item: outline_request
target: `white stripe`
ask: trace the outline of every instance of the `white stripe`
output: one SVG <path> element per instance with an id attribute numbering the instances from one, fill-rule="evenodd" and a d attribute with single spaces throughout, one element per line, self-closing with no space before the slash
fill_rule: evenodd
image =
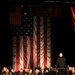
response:
<path id="1" fill-rule="evenodd" d="M 37 30 L 36 32 L 37 28 L 36 30 L 37 22 L 37 17 L 35 15 L 33 18 L 33 28 L 34 26 L 33 33 L 33 65 L 34 63 L 33 68 L 34 71 L 34 67 L 35 68 L 37 64 L 36 65 L 37 60 L 37 56 L 36 58 L 37 54 L 37 41 L 36 36 L 37 32 L 36 34 Z"/>
<path id="2" fill-rule="evenodd" d="M 23 68 L 23 36 L 20 36 L 20 69 Z"/>
<path id="3" fill-rule="evenodd" d="M 47 17 L 47 67 L 50 68 L 51 64 L 51 52 L 50 54 L 51 50 L 51 18 L 49 17 Z"/>
<path id="4" fill-rule="evenodd" d="M 40 66 L 43 70 L 44 66 L 44 17 L 41 16 L 40 19 Z"/>
<path id="5" fill-rule="evenodd" d="M 16 36 L 13 36 L 12 39 L 12 45 L 13 49 L 12 47 L 13 52 L 12 50 L 13 54 L 13 57 L 12 60 L 13 58 L 12 62 L 12 66 L 15 71 L 16 71 Z"/>
<path id="6" fill-rule="evenodd" d="M 27 36 L 27 68 L 30 68 L 30 36 Z"/>

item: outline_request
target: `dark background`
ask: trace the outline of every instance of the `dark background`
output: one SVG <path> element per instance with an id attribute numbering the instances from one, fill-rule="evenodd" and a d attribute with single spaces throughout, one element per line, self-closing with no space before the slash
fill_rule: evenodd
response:
<path id="1" fill-rule="evenodd" d="M 74 27 L 72 25 L 72 19 L 71 15 L 70 6 L 63 6 L 63 12 L 62 10 L 63 14 L 63 17 L 61 18 L 55 18 L 57 19 L 53 20 L 52 24 L 53 32 L 53 50 L 52 54 L 53 52 L 54 64 L 56 63 L 56 59 L 59 55 L 59 52 L 62 52 L 64 56 L 64 58 L 65 56 L 67 60 L 67 64 L 69 64 L 71 66 L 75 66 L 75 64 L 73 63 L 75 63 L 74 59 L 75 55 L 74 50 L 75 52 L 75 43 L 74 45 L 75 41 L 75 36 Z"/>
<path id="2" fill-rule="evenodd" d="M 0 3 L 0 67 L 12 65 L 11 64 L 10 61 L 11 63 L 10 59 L 11 61 L 11 50 L 10 46 L 11 44 L 11 40 L 9 28 L 9 4 L 5 3 L 1 2 L 3 3 Z"/>
<path id="3" fill-rule="evenodd" d="M 71 17 L 70 6 L 66 5 L 64 6 L 63 4 L 63 12 L 62 10 L 63 15 L 60 19 L 60 17 L 55 17 L 53 18 L 52 16 L 52 38 L 53 36 L 52 41 L 52 45 L 53 61 L 53 66 L 54 66 L 56 62 L 56 58 L 58 57 L 59 52 L 63 52 L 64 56 L 64 58 L 65 56 L 67 60 L 67 64 L 68 64 L 72 66 L 75 66 L 75 59 L 74 61 L 75 53 L 74 54 L 75 46 L 74 45 L 75 41 L 75 33 L 73 29 L 72 22 L 71 23 L 72 18 Z M 11 51 L 12 53 L 11 48 L 11 39 L 9 25 L 9 16 L 10 4 L 4 3 L 2 2 L 0 5 L 0 65 L 1 67 L 5 66 L 9 67 L 7 66 L 11 66 L 11 61 L 12 55 Z"/>

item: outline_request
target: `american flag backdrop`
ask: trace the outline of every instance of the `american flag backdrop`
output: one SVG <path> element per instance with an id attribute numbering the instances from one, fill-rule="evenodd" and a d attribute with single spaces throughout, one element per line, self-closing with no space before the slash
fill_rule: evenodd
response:
<path id="1" fill-rule="evenodd" d="M 45 16 L 39 15 L 41 16 L 36 15 L 32 16 L 29 14 L 30 12 L 28 14 L 28 10 L 27 9 L 23 9 L 23 6 L 19 4 L 18 5 L 17 3 L 16 8 L 14 12 L 10 12 L 10 24 L 11 28 L 12 42 L 12 50 L 13 54 L 11 55 L 13 55 L 12 62 L 12 67 L 17 71 L 22 68 L 33 68 L 31 69 L 35 70 L 33 69 L 39 65 L 42 68 L 48 67 L 49 69 L 51 65 L 51 17 L 47 16 Z M 27 11 L 23 11 L 23 10 L 27 10 Z"/>

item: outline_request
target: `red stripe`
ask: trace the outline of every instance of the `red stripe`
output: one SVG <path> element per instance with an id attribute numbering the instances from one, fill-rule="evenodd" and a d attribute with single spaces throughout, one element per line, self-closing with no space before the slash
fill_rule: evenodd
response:
<path id="1" fill-rule="evenodd" d="M 15 20 L 14 24 L 18 25 L 17 22 L 18 17 L 17 19 L 18 16 L 16 15 L 19 13 L 18 10 L 18 8 L 19 10 L 18 5 L 16 5 L 16 10 L 14 14 L 15 14 Z"/>
<path id="2" fill-rule="evenodd" d="M 16 5 L 16 7 L 15 12 L 11 13 L 13 12 L 10 12 L 10 24 L 16 25 L 20 25 L 21 23 L 21 6 L 20 5 Z"/>
<path id="3" fill-rule="evenodd" d="M 19 11 L 18 16 L 18 21 L 17 21 L 19 26 L 20 23 L 21 25 L 21 5 L 19 5 L 18 13 Z"/>
<path id="4" fill-rule="evenodd" d="M 33 71 L 33 36 L 31 36 L 30 39 L 30 67 Z"/>
<path id="5" fill-rule="evenodd" d="M 17 15 L 19 12 L 18 13 L 16 9 L 15 16 L 15 23 L 17 26 Z"/>
<path id="6" fill-rule="evenodd" d="M 18 71 L 20 67 L 20 37 L 16 37 L 16 71 Z"/>
<path id="7" fill-rule="evenodd" d="M 20 16 L 18 15 L 21 15 L 20 10 L 21 12 L 20 8 L 21 9 L 20 5 L 16 5 L 16 25 L 20 25 L 21 24 L 20 21 Z"/>
<path id="8" fill-rule="evenodd" d="M 20 11 L 20 6 L 18 5 L 16 5 L 16 9 L 15 14 L 16 14 L 15 19 L 15 23 L 16 25 L 20 25 L 20 22 L 18 20 L 19 18 L 20 20 L 19 15 L 21 15 L 19 9 Z"/>
<path id="9" fill-rule="evenodd" d="M 20 25 L 21 23 L 21 5 L 18 5 L 17 8 L 17 25 Z"/>
<path id="10" fill-rule="evenodd" d="M 37 35 L 36 33 L 37 37 L 37 66 L 40 66 L 40 17 L 37 17 Z"/>
<path id="11" fill-rule="evenodd" d="M 72 26 L 75 26 L 75 12 L 74 14 L 75 10 L 75 7 L 71 7 L 72 19 Z"/>
<path id="12" fill-rule="evenodd" d="M 23 56 L 24 60 L 23 59 L 24 62 L 24 68 L 28 67 L 27 66 L 27 39 L 25 35 L 23 38 L 23 46 L 24 54 L 24 58 Z"/>
<path id="13" fill-rule="evenodd" d="M 47 67 L 47 19 L 48 18 L 44 17 L 44 68 Z"/>

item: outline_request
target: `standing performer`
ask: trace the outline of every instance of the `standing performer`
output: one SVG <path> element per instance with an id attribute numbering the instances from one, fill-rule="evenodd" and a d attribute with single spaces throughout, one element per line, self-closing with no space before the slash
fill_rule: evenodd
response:
<path id="1" fill-rule="evenodd" d="M 60 75 L 64 75 L 66 70 L 65 71 L 66 67 L 66 59 L 67 58 L 63 57 L 63 53 L 59 53 L 59 56 L 56 61 L 56 67 L 58 70 L 58 74 Z"/>

